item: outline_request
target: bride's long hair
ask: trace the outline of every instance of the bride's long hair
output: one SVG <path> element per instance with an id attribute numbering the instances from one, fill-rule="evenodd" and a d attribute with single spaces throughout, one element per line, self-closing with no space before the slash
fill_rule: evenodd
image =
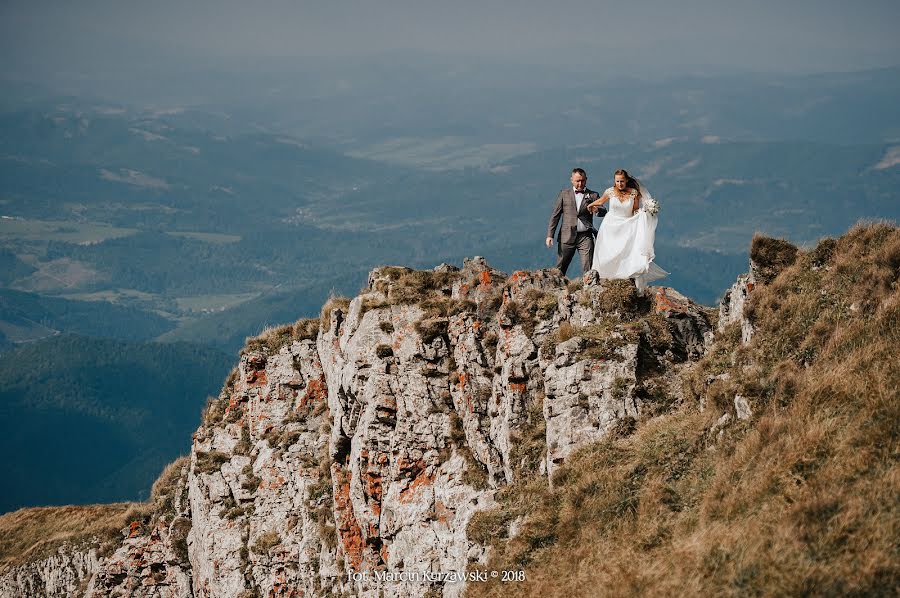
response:
<path id="1" fill-rule="evenodd" d="M 625 176 L 626 180 L 626 188 L 631 188 L 640 191 L 640 186 L 636 179 L 629 174 L 625 169 L 619 169 L 614 172 L 614 176 L 621 175 Z"/>

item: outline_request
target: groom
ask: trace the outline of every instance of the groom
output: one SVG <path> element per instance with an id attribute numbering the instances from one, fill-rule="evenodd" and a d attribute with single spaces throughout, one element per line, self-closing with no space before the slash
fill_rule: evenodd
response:
<path id="1" fill-rule="evenodd" d="M 586 188 L 587 176 L 582 168 L 574 168 L 571 177 L 572 186 L 562 189 L 559 193 L 549 221 L 546 242 L 547 248 L 552 247 L 554 232 L 562 217 L 558 238 L 558 258 L 556 266 L 564 276 L 577 248 L 581 258 L 582 274 L 591 270 L 595 235 L 596 231 L 593 226 L 593 213 L 587 209 L 588 204 L 597 199 L 599 194 Z M 601 217 L 607 213 L 606 207 L 602 207 L 595 213 Z"/>

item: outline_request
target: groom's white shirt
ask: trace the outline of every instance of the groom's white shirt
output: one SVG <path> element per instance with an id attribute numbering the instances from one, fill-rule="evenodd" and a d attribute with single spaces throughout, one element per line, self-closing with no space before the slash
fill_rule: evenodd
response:
<path id="1" fill-rule="evenodd" d="M 574 193 L 575 197 L 577 211 L 580 211 L 581 205 L 584 195 L 583 191 L 581 192 L 577 191 L 573 185 L 572 189 Z M 577 223 L 577 231 L 582 232 L 589 230 L 583 223 L 580 219 L 576 219 Z"/>

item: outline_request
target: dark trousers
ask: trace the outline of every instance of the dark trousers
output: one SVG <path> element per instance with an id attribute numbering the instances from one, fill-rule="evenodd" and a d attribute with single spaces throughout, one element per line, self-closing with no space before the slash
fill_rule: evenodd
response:
<path id="1" fill-rule="evenodd" d="M 580 255 L 582 268 L 582 275 L 591 269 L 594 246 L 595 231 L 591 230 L 590 231 L 578 232 L 575 239 L 575 243 L 570 245 L 560 243 L 558 246 L 558 260 L 556 266 L 564 276 L 577 250 Z"/>

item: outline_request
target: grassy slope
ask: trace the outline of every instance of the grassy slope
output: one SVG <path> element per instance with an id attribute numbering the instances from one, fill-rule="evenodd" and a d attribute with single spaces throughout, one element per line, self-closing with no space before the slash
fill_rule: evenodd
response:
<path id="1" fill-rule="evenodd" d="M 524 479 L 501 493 L 500 508 L 473 519 L 469 533 L 491 540 L 497 549 L 490 566 L 496 569 L 526 569 L 527 582 L 471 584 L 468 596 L 494 596 L 655 595 L 894 595 L 900 584 L 900 559 L 898 554 L 900 474 L 897 464 L 900 433 L 900 363 L 894 355 L 900 339 L 900 229 L 876 223 L 855 228 L 837 240 L 824 240 L 751 294 L 750 311 L 758 332 L 748 345 L 741 347 L 735 326 L 721 335 L 712 351 L 682 378 L 686 398 L 677 411 L 641 422 L 635 431 L 586 447 L 555 476 L 553 491 L 540 476 Z M 793 249 L 771 239 L 756 238 L 751 253 L 762 265 L 791 262 Z M 733 399 L 736 392 L 748 398 L 754 413 L 749 421 L 729 424 L 721 435 L 708 430 L 724 411 L 734 415 Z M 511 522 L 524 515 L 516 537 L 505 541 Z"/>
<path id="2" fill-rule="evenodd" d="M 75 506 L 26 508 L 0 515 L 0 570 L 41 559 L 54 554 L 57 548 L 65 542 L 75 546 L 88 542 L 98 547 L 101 554 L 109 554 L 122 540 L 121 531 L 132 519 L 140 518 L 142 503 L 115 503 Z"/>

